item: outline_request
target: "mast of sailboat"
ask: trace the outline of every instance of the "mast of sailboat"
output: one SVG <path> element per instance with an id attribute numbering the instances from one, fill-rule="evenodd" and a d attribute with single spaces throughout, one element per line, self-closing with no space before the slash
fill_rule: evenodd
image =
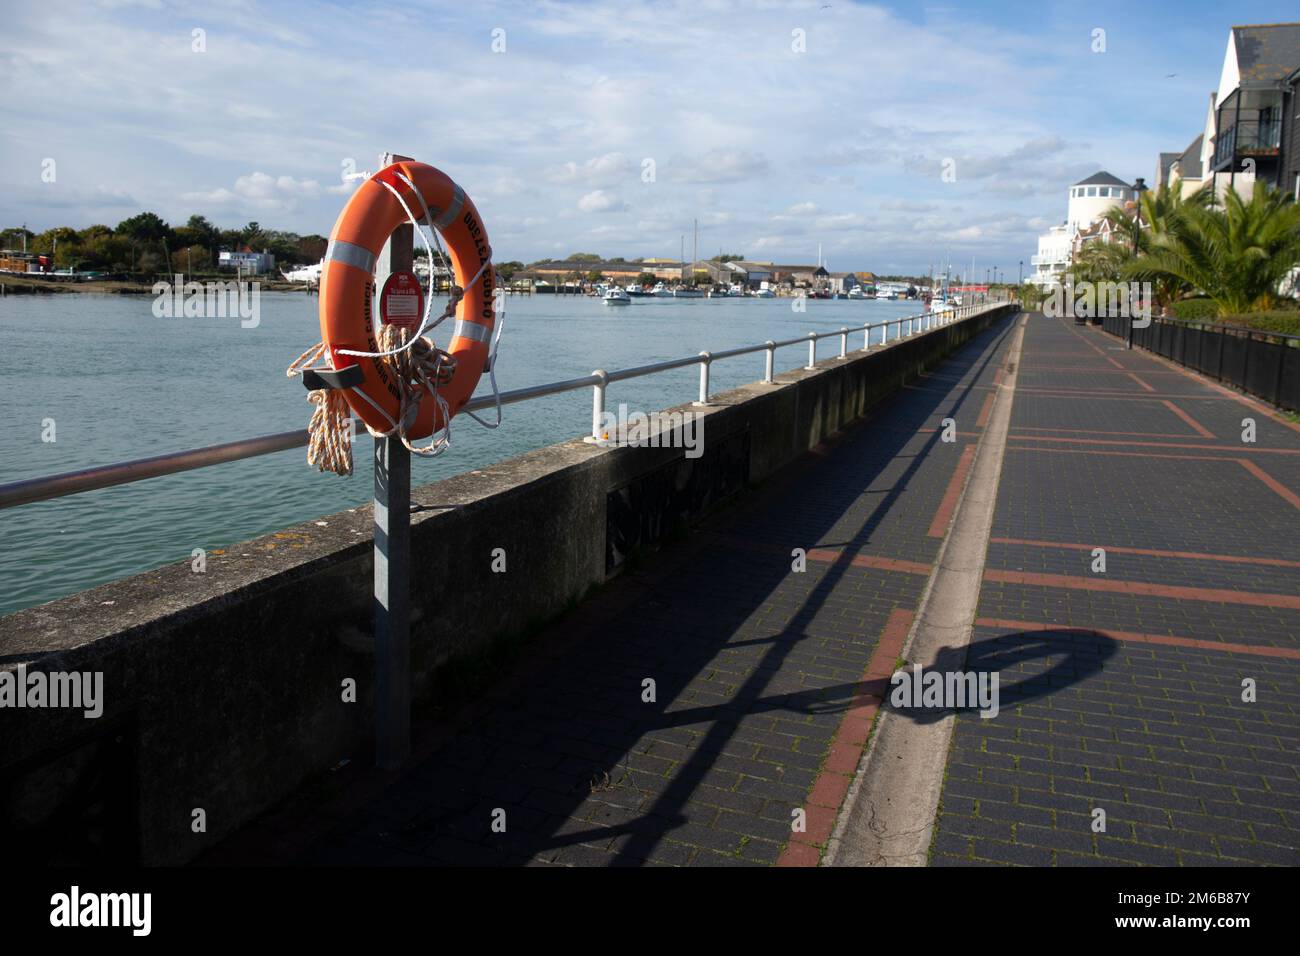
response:
<path id="1" fill-rule="evenodd" d="M 696 283 L 696 268 L 698 260 L 698 218 L 693 220 L 694 231 L 693 246 L 693 257 L 691 267 L 691 282 L 693 288 Z"/>

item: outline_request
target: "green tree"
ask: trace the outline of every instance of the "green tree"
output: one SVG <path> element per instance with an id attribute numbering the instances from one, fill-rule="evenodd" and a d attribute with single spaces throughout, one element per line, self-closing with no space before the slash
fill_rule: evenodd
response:
<path id="1" fill-rule="evenodd" d="M 154 213 L 150 212 L 143 212 L 120 222 L 114 231 L 120 235 L 141 242 L 157 243 L 170 237 L 171 231 L 167 223 Z"/>
<path id="2" fill-rule="evenodd" d="M 316 234 L 298 237 L 297 246 L 299 261 L 309 263 L 318 263 L 323 257 L 328 244 L 326 237 Z"/>
<path id="3" fill-rule="evenodd" d="M 1300 261 L 1300 209 L 1287 194 L 1256 181 L 1249 199 L 1243 199 L 1234 189 L 1228 192 L 1221 207 L 1201 203 L 1183 209 L 1162 232 L 1152 234 L 1145 252 L 1125 268 L 1126 274 L 1134 278 L 1176 282 L 1191 290 L 1200 290 L 1217 305 L 1221 316 L 1268 310 L 1278 304 L 1280 287 Z"/>
<path id="4" fill-rule="evenodd" d="M 102 224 L 95 224 L 82 229 L 78 233 L 78 237 L 82 243 L 90 243 L 105 236 L 109 236 L 113 234 L 113 230 L 109 226 Z"/>
<path id="5" fill-rule="evenodd" d="M 644 287 L 648 285 L 652 286 L 658 281 L 656 276 L 652 273 L 646 272 L 642 272 L 636 277 L 636 282 L 639 286 Z"/>
<path id="6" fill-rule="evenodd" d="M 210 252 L 206 246 L 196 244 L 177 249 L 171 255 L 171 272 L 190 275 L 213 271 L 214 265 Z"/>
<path id="7" fill-rule="evenodd" d="M 495 268 L 498 276 L 504 281 L 509 282 L 516 273 L 524 270 L 524 263 L 514 260 L 497 264 Z"/>
<path id="8" fill-rule="evenodd" d="M 1149 251 L 1153 242 L 1177 228 L 1190 211 L 1210 205 L 1211 193 L 1207 190 L 1198 190 L 1184 198 L 1180 185 L 1167 182 L 1142 194 L 1139 206 L 1141 213 L 1140 229 L 1132 206 L 1114 207 L 1104 217 L 1118 228 L 1131 255 L 1135 245 L 1139 252 Z M 1187 283 L 1177 277 L 1166 275 L 1148 275 L 1155 303 L 1161 314 L 1167 314 L 1173 303 L 1189 291 Z"/>

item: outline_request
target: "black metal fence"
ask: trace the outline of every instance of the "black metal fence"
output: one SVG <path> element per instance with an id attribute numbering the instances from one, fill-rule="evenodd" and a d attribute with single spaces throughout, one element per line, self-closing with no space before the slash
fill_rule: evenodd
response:
<path id="1" fill-rule="evenodd" d="M 1133 344 L 1289 410 L 1300 411 L 1300 336 L 1213 324 L 1191 323 L 1154 318 L 1147 328 L 1133 328 Z M 1103 330 L 1124 339 L 1129 335 L 1129 317 L 1107 316 L 1102 321 Z"/>

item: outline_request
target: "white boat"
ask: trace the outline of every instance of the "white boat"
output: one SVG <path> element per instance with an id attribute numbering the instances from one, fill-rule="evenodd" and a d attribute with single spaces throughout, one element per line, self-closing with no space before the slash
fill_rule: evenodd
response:
<path id="1" fill-rule="evenodd" d="M 854 286 L 847 294 L 847 299 L 862 300 L 868 298 L 864 290 L 861 286 Z"/>
<path id="2" fill-rule="evenodd" d="M 629 305 L 631 301 L 631 297 L 621 288 L 615 286 L 608 289 L 602 297 L 603 301 L 606 306 L 622 306 Z"/>
<path id="3" fill-rule="evenodd" d="M 753 297 L 762 298 L 775 298 L 775 293 L 770 289 L 759 289 L 752 293 Z"/>
<path id="4" fill-rule="evenodd" d="M 660 281 L 653 287 L 650 294 L 656 297 L 673 297 L 673 292 L 665 284 L 664 282 Z"/>
<path id="5" fill-rule="evenodd" d="M 672 292 L 673 298 L 704 298 L 706 293 L 694 288 L 684 287 L 679 287 Z"/>
<path id="6" fill-rule="evenodd" d="M 301 282 L 311 284 L 319 284 L 323 265 L 323 261 L 313 265 L 304 265 L 296 267 L 287 272 L 282 269 L 281 274 L 289 282 Z"/>

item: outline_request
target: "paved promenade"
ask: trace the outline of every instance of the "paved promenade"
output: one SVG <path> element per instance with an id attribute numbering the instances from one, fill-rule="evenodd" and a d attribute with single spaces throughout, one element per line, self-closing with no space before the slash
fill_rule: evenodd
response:
<path id="1" fill-rule="evenodd" d="M 931 859 L 934 864 L 1183 865 L 1299 864 L 1300 854 L 1300 430 L 1262 409 L 1090 328 L 1035 316 L 1027 327 L 969 668 L 1000 671 L 1003 713 L 991 720 L 964 713 L 957 721 Z M 1105 573 L 1093 572 L 1094 548 L 1105 548 Z M 1092 832 L 1093 813 L 1106 811 L 1105 833 Z M 1255 442 L 1242 442 L 1245 418 L 1255 421 Z M 1255 702 L 1242 701 L 1247 679 L 1255 683 Z"/>
<path id="2" fill-rule="evenodd" d="M 524 664 L 447 725 L 407 773 L 361 800 L 293 804 L 217 849 L 212 861 L 269 857 L 306 863 L 609 865 L 817 865 L 833 831 L 954 512 L 1005 370 L 1017 319 L 1007 319 L 873 412 L 871 417 L 603 592 L 535 642 Z M 1035 315 L 1028 318 L 1015 380 L 1011 421 L 968 668 L 1001 672 L 1001 714 L 957 716 L 930 862 L 945 865 L 1300 863 L 1300 430 L 1094 330 Z M 1240 440 L 1245 417 L 1256 420 L 1256 442 Z M 1105 572 L 1093 572 L 1094 548 L 1105 548 Z M 1245 678 L 1255 681 L 1255 703 L 1241 701 Z M 1106 810 L 1106 832 L 1091 829 L 1096 808 Z M 946 418 L 955 420 L 955 441 L 941 440 Z"/>

